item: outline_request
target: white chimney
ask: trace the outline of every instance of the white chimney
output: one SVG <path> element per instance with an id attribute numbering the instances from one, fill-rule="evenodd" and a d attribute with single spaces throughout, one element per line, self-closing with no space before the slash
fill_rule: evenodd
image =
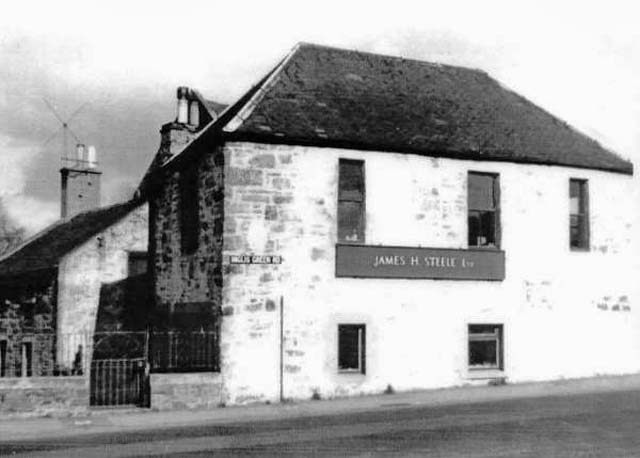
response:
<path id="1" fill-rule="evenodd" d="M 187 87 L 179 87 L 177 90 L 177 123 L 182 124 L 187 124 L 188 122 L 189 111 L 188 102 L 188 91 L 189 91 Z"/>
<path id="2" fill-rule="evenodd" d="M 189 108 L 189 124 L 193 126 L 197 126 L 200 124 L 199 117 L 199 106 L 198 101 L 194 99 L 190 101 Z"/>
<path id="3" fill-rule="evenodd" d="M 77 144 L 76 147 L 77 155 L 76 159 L 78 167 L 82 167 L 84 165 L 85 157 L 85 145 L 83 144 Z"/>
<path id="4" fill-rule="evenodd" d="M 87 159 L 88 167 L 92 169 L 96 167 L 97 163 L 97 158 L 95 146 L 91 145 L 88 147 L 87 154 Z"/>

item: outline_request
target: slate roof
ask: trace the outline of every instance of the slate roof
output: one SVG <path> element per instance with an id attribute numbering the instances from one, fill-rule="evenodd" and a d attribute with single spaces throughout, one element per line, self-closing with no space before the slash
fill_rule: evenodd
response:
<path id="1" fill-rule="evenodd" d="M 382 151 L 400 152 L 465 159 L 560 165 L 633 174 L 632 164 L 516 93 L 506 88 L 483 71 L 472 69 L 308 44 L 299 44 L 247 105 L 238 111 L 238 117 L 225 128 L 227 138 L 291 144 L 310 144 Z"/>
<path id="2" fill-rule="evenodd" d="M 214 114 L 218 116 L 226 109 L 228 105 L 211 100 L 207 99 L 203 100 L 205 106 L 209 112 Z"/>
<path id="3" fill-rule="evenodd" d="M 134 200 L 84 212 L 77 215 L 67 220 L 60 220 L 33 237 L 12 252 L 0 259 L 0 277 L 9 276 L 56 267 L 60 259 L 72 250 L 92 237 L 118 221 L 144 202 Z"/>

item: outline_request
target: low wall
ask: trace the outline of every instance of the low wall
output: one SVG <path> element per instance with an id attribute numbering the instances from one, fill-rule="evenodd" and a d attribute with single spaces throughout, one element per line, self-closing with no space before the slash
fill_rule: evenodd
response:
<path id="1" fill-rule="evenodd" d="M 7 415 L 26 416 L 73 415 L 87 412 L 89 404 L 89 387 L 88 378 L 81 376 L 34 377 L 0 378 L 0 412 L 3 417 Z"/>
<path id="2" fill-rule="evenodd" d="M 219 373 L 207 372 L 205 373 L 154 373 L 150 374 L 151 396 L 151 408 L 159 410 L 184 409 L 201 409 L 220 407 L 223 401 L 222 390 L 222 378 Z"/>

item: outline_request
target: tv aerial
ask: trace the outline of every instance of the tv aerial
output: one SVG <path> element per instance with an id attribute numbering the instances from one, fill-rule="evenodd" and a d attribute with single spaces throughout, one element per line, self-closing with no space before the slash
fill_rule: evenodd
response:
<path id="1" fill-rule="evenodd" d="M 88 101 L 82 104 L 65 119 L 47 99 L 43 97 L 43 100 L 46 105 L 60 123 L 60 128 L 47 138 L 47 139 L 42 146 L 45 146 L 61 134 L 62 140 L 62 145 L 61 160 L 65 163 L 74 162 L 79 164 L 77 165 L 86 165 L 86 163 L 90 162 L 90 158 L 84 158 L 84 144 L 70 126 L 71 121 L 88 105 Z M 76 142 L 78 149 L 78 157 L 72 157 L 69 152 L 69 137 L 72 137 Z M 79 157 L 81 153 L 83 157 Z"/>

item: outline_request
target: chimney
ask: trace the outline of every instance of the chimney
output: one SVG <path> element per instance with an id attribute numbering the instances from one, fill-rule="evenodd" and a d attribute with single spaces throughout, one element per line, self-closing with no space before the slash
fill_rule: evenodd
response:
<path id="1" fill-rule="evenodd" d="M 91 146 L 85 150 L 85 145 L 77 144 L 77 157 L 74 165 L 61 167 L 61 218 L 70 218 L 79 213 L 96 208 L 100 206 L 100 184 L 101 172 L 96 169 L 97 164 L 95 147 Z"/>
<path id="2" fill-rule="evenodd" d="M 177 89 L 176 93 L 177 103 L 176 107 L 177 116 L 175 121 L 167 124 L 163 125 L 160 131 L 161 135 L 161 142 L 159 150 L 154 161 L 160 164 L 164 163 L 179 152 L 193 139 L 199 128 L 200 120 L 200 111 L 199 102 L 193 91 L 187 87 L 182 86 Z"/>

